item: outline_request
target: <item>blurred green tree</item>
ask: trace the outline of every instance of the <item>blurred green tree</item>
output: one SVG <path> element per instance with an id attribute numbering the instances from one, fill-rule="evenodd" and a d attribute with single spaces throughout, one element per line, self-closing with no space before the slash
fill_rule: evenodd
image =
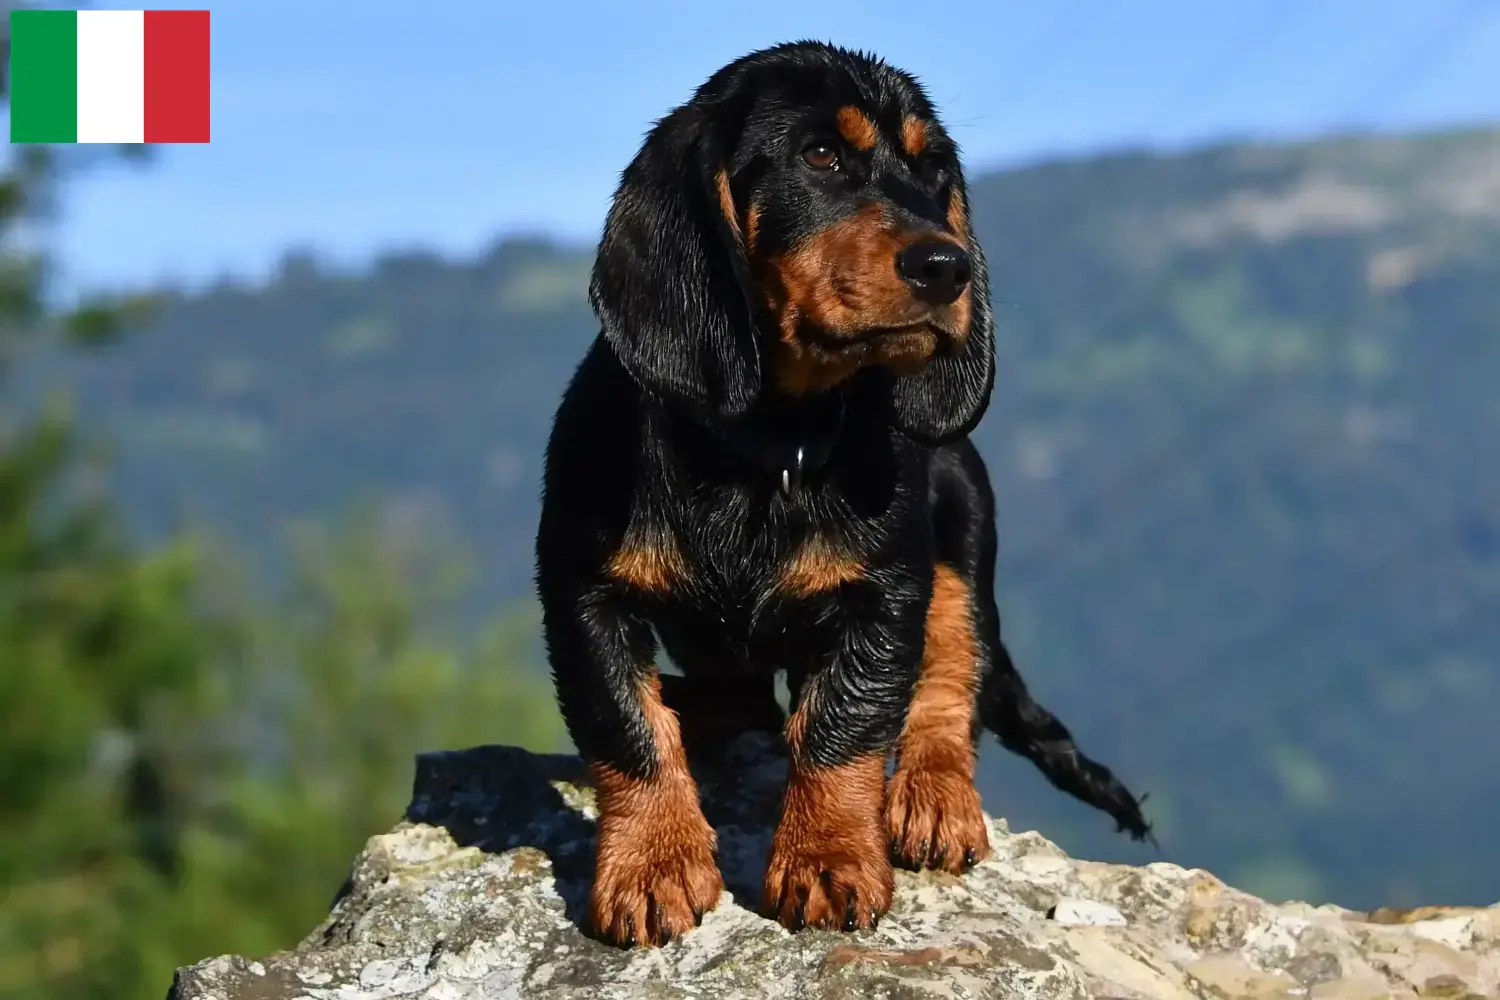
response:
<path id="1" fill-rule="evenodd" d="M 408 788 L 412 752 L 494 740 L 553 750 L 562 732 L 543 677 L 532 669 L 534 625 L 528 610 L 504 617 L 477 638 L 461 638 L 447 609 L 462 595 L 460 564 L 429 534 L 398 531 L 369 510 L 330 530 L 300 529 L 293 579 L 269 597 L 242 578 L 232 552 L 188 532 L 144 553 L 131 545 L 114 517 L 101 469 L 74 431 L 65 400 L 29 406 L 12 389 L 11 371 L 31 348 L 62 342 L 96 350 L 149 314 L 150 298 L 93 299 L 62 315 L 47 307 L 47 261 L 34 244 L 71 151 L 15 146 L 0 182 L 0 997 L 22 1000 L 154 1000 L 165 993 L 174 967 L 220 951 L 263 952 L 291 945 L 322 916 L 361 841 L 398 819 Z"/>
<path id="2" fill-rule="evenodd" d="M 225 731 L 240 767 L 226 787 L 220 825 L 200 829 L 190 856 L 192 893 L 182 939 L 197 935 L 200 956 L 226 950 L 223 936 L 214 931 L 216 912 L 226 908 L 241 919 L 233 950 L 254 955 L 285 946 L 308 931 L 326 910 L 364 839 L 393 825 L 409 800 L 413 755 L 421 750 L 500 742 L 548 751 L 560 749 L 563 730 L 545 676 L 535 670 L 537 617 L 529 605 L 500 616 L 474 636 L 459 637 L 454 610 L 465 591 L 466 565 L 433 533 L 402 530 L 370 505 L 334 526 L 302 525 L 294 531 L 293 575 L 279 599 L 254 620 L 236 670 L 228 671 L 233 729 Z"/>

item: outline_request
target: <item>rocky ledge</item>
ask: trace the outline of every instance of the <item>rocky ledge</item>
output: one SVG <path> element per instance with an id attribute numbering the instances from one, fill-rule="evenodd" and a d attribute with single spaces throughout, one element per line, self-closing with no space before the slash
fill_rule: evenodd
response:
<path id="1" fill-rule="evenodd" d="M 643 998 L 917 1000 L 921 998 L 1307 998 L 1349 1000 L 1500 997 L 1500 907 L 1356 912 L 1329 905 L 1272 904 L 1231 888 L 1209 873 L 1160 862 L 1135 868 L 1074 859 L 1035 832 L 1010 833 L 1002 820 L 991 820 L 993 855 L 964 877 L 899 872 L 894 908 L 876 930 L 854 934 L 785 930 L 754 912 L 785 769 L 776 744 L 751 734 L 729 749 L 729 765 L 700 775 L 707 814 L 718 830 L 727 892 L 699 929 L 659 950 L 623 952 L 586 938 L 578 929 L 592 864 L 594 805 L 579 760 L 498 746 L 422 755 L 418 761 L 413 800 L 403 823 L 369 841 L 326 920 L 293 950 L 265 958 L 219 957 L 179 971 L 168 1000 L 497 1000 L 515 998 Z"/>

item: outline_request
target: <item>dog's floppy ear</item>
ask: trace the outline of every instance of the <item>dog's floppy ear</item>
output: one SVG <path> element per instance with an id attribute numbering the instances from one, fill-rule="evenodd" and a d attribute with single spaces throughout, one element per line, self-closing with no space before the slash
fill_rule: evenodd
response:
<path id="1" fill-rule="evenodd" d="M 969 433 L 979 423 L 989 404 L 995 373 L 993 318 L 990 307 L 987 268 L 983 252 L 970 224 L 966 191 L 961 184 L 955 186 L 950 221 L 954 230 L 965 239 L 971 262 L 969 329 L 957 352 L 937 356 L 919 373 L 894 380 L 894 421 L 903 432 L 927 444 L 939 444 Z"/>
<path id="2" fill-rule="evenodd" d="M 706 112 L 691 105 L 677 110 L 657 124 L 623 174 L 607 220 L 592 273 L 589 296 L 609 343 L 630 375 L 649 392 L 683 405 L 704 419 L 730 419 L 745 414 L 760 392 L 760 363 L 747 280 L 748 269 L 725 165 Z"/>

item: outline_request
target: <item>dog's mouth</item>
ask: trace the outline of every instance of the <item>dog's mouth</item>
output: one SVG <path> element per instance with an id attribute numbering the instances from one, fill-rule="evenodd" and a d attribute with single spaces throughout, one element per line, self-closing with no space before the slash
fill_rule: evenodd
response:
<path id="1" fill-rule="evenodd" d="M 871 326 L 848 332 L 832 332 L 816 324 L 804 322 L 797 330 L 798 339 L 832 354 L 858 354 L 906 343 L 931 342 L 934 350 L 939 353 L 954 350 L 959 340 L 957 334 L 931 317 L 918 322 L 893 325 Z"/>

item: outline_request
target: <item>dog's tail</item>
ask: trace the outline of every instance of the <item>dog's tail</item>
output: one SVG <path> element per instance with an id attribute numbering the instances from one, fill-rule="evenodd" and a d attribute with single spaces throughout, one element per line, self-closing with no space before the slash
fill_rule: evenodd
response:
<path id="1" fill-rule="evenodd" d="M 984 683 L 977 703 L 981 725 L 994 734 L 1005 748 L 1032 761 L 1053 786 L 1106 813 L 1116 821 L 1118 829 L 1138 841 L 1156 842 L 1141 807 L 1147 796 L 1136 798 L 1108 769 L 1082 753 L 1065 725 L 1031 696 L 1002 642 L 995 645 L 995 662 Z"/>

